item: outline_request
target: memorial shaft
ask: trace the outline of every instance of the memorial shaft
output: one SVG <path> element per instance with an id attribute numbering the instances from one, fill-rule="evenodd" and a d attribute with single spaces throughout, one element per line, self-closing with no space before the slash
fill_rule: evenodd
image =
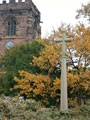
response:
<path id="1" fill-rule="evenodd" d="M 63 37 L 62 42 L 62 54 L 61 58 L 62 56 L 62 61 L 61 74 L 61 104 L 60 108 L 62 112 L 66 112 L 65 111 L 67 112 L 68 111 L 68 107 L 67 94 L 67 80 L 66 67 L 66 40 L 65 42 L 66 37 L 66 33 L 67 32 L 63 31 L 62 36 Z"/>

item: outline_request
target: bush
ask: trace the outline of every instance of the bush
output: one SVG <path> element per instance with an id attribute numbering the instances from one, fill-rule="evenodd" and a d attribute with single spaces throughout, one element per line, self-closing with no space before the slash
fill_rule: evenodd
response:
<path id="1" fill-rule="evenodd" d="M 69 113 L 62 113 L 54 106 L 51 108 L 46 108 L 42 106 L 40 102 L 39 103 L 34 100 L 30 99 L 26 100 L 28 99 L 25 100 L 21 98 L 17 99 L 19 98 L 12 98 L 8 97 L 3 99 L 1 97 L 0 100 L 0 120 L 89 120 L 90 116 L 90 105 L 88 105 L 77 107 L 75 111 L 75 109 L 73 110 L 71 110 L 70 108 Z"/>

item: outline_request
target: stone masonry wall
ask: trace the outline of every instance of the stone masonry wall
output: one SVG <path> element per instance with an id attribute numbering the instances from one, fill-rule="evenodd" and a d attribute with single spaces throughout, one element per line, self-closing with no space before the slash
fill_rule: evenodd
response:
<path id="1" fill-rule="evenodd" d="M 39 36 L 40 36 L 41 32 L 40 21 L 40 13 L 34 4 L 31 0 L 27 0 L 24 2 L 23 2 L 20 0 L 19 1 L 17 4 L 15 1 L 16 0 L 10 0 L 9 4 L 8 2 L 7 4 L 4 0 L 2 5 L 1 3 L 0 6 L 0 54 L 4 54 L 2 53 L 4 52 L 6 43 L 10 41 L 14 43 L 12 44 L 18 44 L 24 42 L 28 42 L 28 41 L 30 42 L 35 38 Z M 16 35 L 14 36 L 9 36 L 7 35 L 8 25 L 8 20 L 11 18 L 9 17 L 13 17 L 15 19 L 16 23 Z"/>

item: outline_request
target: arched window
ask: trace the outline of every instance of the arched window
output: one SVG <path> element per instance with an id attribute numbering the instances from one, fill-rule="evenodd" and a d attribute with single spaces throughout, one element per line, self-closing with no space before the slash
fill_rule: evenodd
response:
<path id="1" fill-rule="evenodd" d="M 11 17 L 8 22 L 8 33 L 7 31 L 8 36 L 12 36 L 16 35 L 16 20 L 12 17 Z"/>

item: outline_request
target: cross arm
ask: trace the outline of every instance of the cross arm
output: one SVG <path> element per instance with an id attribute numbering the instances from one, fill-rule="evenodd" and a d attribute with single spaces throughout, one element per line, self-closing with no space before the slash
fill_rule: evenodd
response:
<path id="1" fill-rule="evenodd" d="M 58 43 L 62 42 L 62 39 L 56 39 L 54 40 L 57 44 Z"/>
<path id="2" fill-rule="evenodd" d="M 73 41 L 72 38 L 66 38 L 65 42 L 69 42 Z"/>
<path id="3" fill-rule="evenodd" d="M 55 39 L 54 41 L 57 43 L 59 43 L 63 41 L 65 39 Z M 67 38 L 66 37 L 65 42 L 69 42 L 73 41 L 72 38 Z"/>

